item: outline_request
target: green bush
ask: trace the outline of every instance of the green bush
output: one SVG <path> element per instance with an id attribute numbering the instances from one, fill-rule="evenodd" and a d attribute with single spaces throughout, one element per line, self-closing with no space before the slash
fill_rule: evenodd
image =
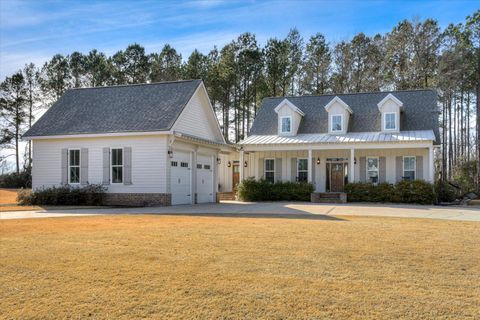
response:
<path id="1" fill-rule="evenodd" d="M 444 202 L 453 202 L 459 195 L 460 197 L 459 191 L 450 184 L 448 182 L 439 180 L 440 181 L 437 181 L 434 188 L 435 188 L 435 192 L 436 200 L 437 203 Z"/>
<path id="2" fill-rule="evenodd" d="M 310 196 L 314 189 L 313 184 L 304 182 L 279 182 L 273 183 L 263 180 L 256 180 L 253 178 L 248 178 L 239 184 L 237 191 L 239 199 L 243 201 L 310 201 Z"/>
<path id="3" fill-rule="evenodd" d="M 394 185 L 393 184 L 383 183 L 376 185 L 369 183 L 350 183 L 346 185 L 345 190 L 347 194 L 347 198 L 349 202 L 382 202 L 405 203 L 432 204 L 435 198 L 434 191 L 432 184 L 421 180 L 417 180 L 413 181 L 401 181 Z"/>
<path id="4" fill-rule="evenodd" d="M 398 182 L 395 186 L 396 195 L 399 199 L 394 199 L 394 202 L 408 203 L 425 204 L 433 204 L 435 197 L 434 192 L 433 185 L 429 183 L 422 180 L 416 180 L 412 181 L 402 181 Z"/>
<path id="5" fill-rule="evenodd" d="M 46 188 L 33 192 L 30 190 L 21 190 L 18 195 L 17 200 L 21 205 L 90 205 L 88 206 L 102 205 L 104 193 L 105 193 L 105 187 L 101 185 L 88 185 L 84 187 L 76 187 L 66 186 Z"/>
<path id="6" fill-rule="evenodd" d="M 22 171 L 24 172 L 16 173 L 12 173 L 0 175 L 0 187 L 5 188 L 31 188 L 31 175 L 29 171 Z"/>

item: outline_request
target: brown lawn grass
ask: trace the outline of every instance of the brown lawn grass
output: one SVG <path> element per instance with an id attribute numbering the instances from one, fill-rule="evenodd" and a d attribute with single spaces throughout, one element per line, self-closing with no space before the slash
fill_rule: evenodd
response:
<path id="1" fill-rule="evenodd" d="M 42 208 L 38 206 L 22 206 L 17 204 L 17 194 L 19 190 L 17 189 L 10 189 L 0 188 L 0 212 L 5 211 L 31 210 L 38 210 Z"/>
<path id="2" fill-rule="evenodd" d="M 347 217 L 339 221 L 298 219 L 150 216 L 99 216 L 85 217 L 0 221 L 0 318 L 156 318 L 358 318 L 459 319 L 480 317 L 480 223 L 368 217 Z"/>
<path id="3" fill-rule="evenodd" d="M 17 199 L 17 195 L 18 189 L 10 189 L 0 188 L 0 205 L 5 204 L 16 204 L 17 202 L 16 197 Z"/>

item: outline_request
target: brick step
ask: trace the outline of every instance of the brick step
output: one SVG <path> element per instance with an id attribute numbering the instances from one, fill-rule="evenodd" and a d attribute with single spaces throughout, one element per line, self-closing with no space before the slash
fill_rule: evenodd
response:
<path id="1" fill-rule="evenodd" d="M 347 199 L 347 197 L 346 193 L 325 193 L 315 192 L 311 194 L 311 202 L 314 203 L 346 203 Z"/>
<path id="2" fill-rule="evenodd" d="M 219 201 L 230 200 L 232 201 L 237 199 L 235 199 L 235 193 L 231 192 L 220 192 L 216 194 Z"/>
<path id="3" fill-rule="evenodd" d="M 472 200 L 468 202 L 468 205 L 475 206 L 480 206 L 480 199 L 474 199 L 476 200 Z"/>

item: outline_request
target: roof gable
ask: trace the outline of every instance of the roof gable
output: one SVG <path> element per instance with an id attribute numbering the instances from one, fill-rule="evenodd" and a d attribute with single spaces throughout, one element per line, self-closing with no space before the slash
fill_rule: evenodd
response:
<path id="1" fill-rule="evenodd" d="M 325 107 L 325 109 L 328 113 L 331 108 L 331 107 L 337 103 L 339 104 L 346 110 L 351 114 L 353 113 L 352 108 L 351 110 L 350 106 L 337 96 L 335 96 Z"/>
<path id="2" fill-rule="evenodd" d="M 382 107 L 389 101 L 393 101 L 400 109 L 403 108 L 403 102 L 401 101 L 391 93 L 389 93 L 386 97 L 381 100 L 377 105 L 379 110 L 382 111 Z"/>
<path id="3" fill-rule="evenodd" d="M 287 99 L 285 98 L 282 102 L 281 101 L 275 109 L 274 109 L 277 114 L 283 106 L 287 106 L 288 107 L 302 116 L 306 115 L 305 114 L 303 111 Z"/>
<path id="4" fill-rule="evenodd" d="M 24 137 L 109 133 L 167 131 L 171 128 L 200 84 L 202 80 L 189 80 L 185 81 L 166 82 L 147 84 L 86 88 L 67 90 L 63 96 L 25 133 Z"/>
<path id="5" fill-rule="evenodd" d="M 216 116 L 203 83 L 198 86 L 195 92 L 190 99 L 184 109 L 175 122 L 172 128 L 175 132 L 185 134 L 204 139 L 221 143 L 226 143 Z"/>

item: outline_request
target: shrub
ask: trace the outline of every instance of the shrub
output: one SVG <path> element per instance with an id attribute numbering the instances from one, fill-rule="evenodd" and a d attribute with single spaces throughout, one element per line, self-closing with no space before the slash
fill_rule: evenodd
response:
<path id="1" fill-rule="evenodd" d="M 31 188 L 31 175 L 29 171 L 22 171 L 24 172 L 16 173 L 12 173 L 0 175 L 0 187 L 5 188 Z"/>
<path id="2" fill-rule="evenodd" d="M 263 180 L 256 180 L 253 178 L 248 178 L 240 183 L 237 189 L 239 199 L 243 201 L 309 201 L 311 193 L 315 190 L 313 184 L 304 182 L 279 182 L 273 183 Z"/>
<path id="3" fill-rule="evenodd" d="M 33 192 L 29 190 L 21 190 L 18 195 L 17 200 L 21 205 L 102 205 L 103 200 L 103 196 L 105 192 L 105 187 L 101 185 L 88 185 L 84 187 L 76 187 L 66 186 L 46 188 Z"/>
<path id="4" fill-rule="evenodd" d="M 429 183 L 422 180 L 415 180 L 413 181 L 402 181 L 398 182 L 395 186 L 396 195 L 398 198 L 395 202 L 407 203 L 428 204 L 432 204 L 435 198 L 434 193 L 433 185 Z"/>
<path id="5" fill-rule="evenodd" d="M 394 185 L 393 184 L 383 183 L 376 185 L 369 183 L 350 183 L 346 185 L 345 190 L 347 194 L 347 198 L 349 202 L 386 202 L 407 203 L 428 204 L 432 204 L 435 198 L 432 184 L 421 180 L 417 180 L 413 181 L 401 181 Z"/>
<path id="6" fill-rule="evenodd" d="M 370 196 L 371 190 L 373 186 L 371 183 L 364 183 L 358 182 L 356 183 L 348 183 L 345 187 L 345 192 L 347 193 L 347 197 L 348 201 L 353 202 L 358 202 L 371 201 Z"/>
<path id="7" fill-rule="evenodd" d="M 435 188 L 435 193 L 436 201 L 437 203 L 444 202 L 453 202 L 459 195 L 459 193 L 457 189 L 450 184 L 448 182 L 439 180 L 440 181 L 437 181 L 434 188 Z"/>

